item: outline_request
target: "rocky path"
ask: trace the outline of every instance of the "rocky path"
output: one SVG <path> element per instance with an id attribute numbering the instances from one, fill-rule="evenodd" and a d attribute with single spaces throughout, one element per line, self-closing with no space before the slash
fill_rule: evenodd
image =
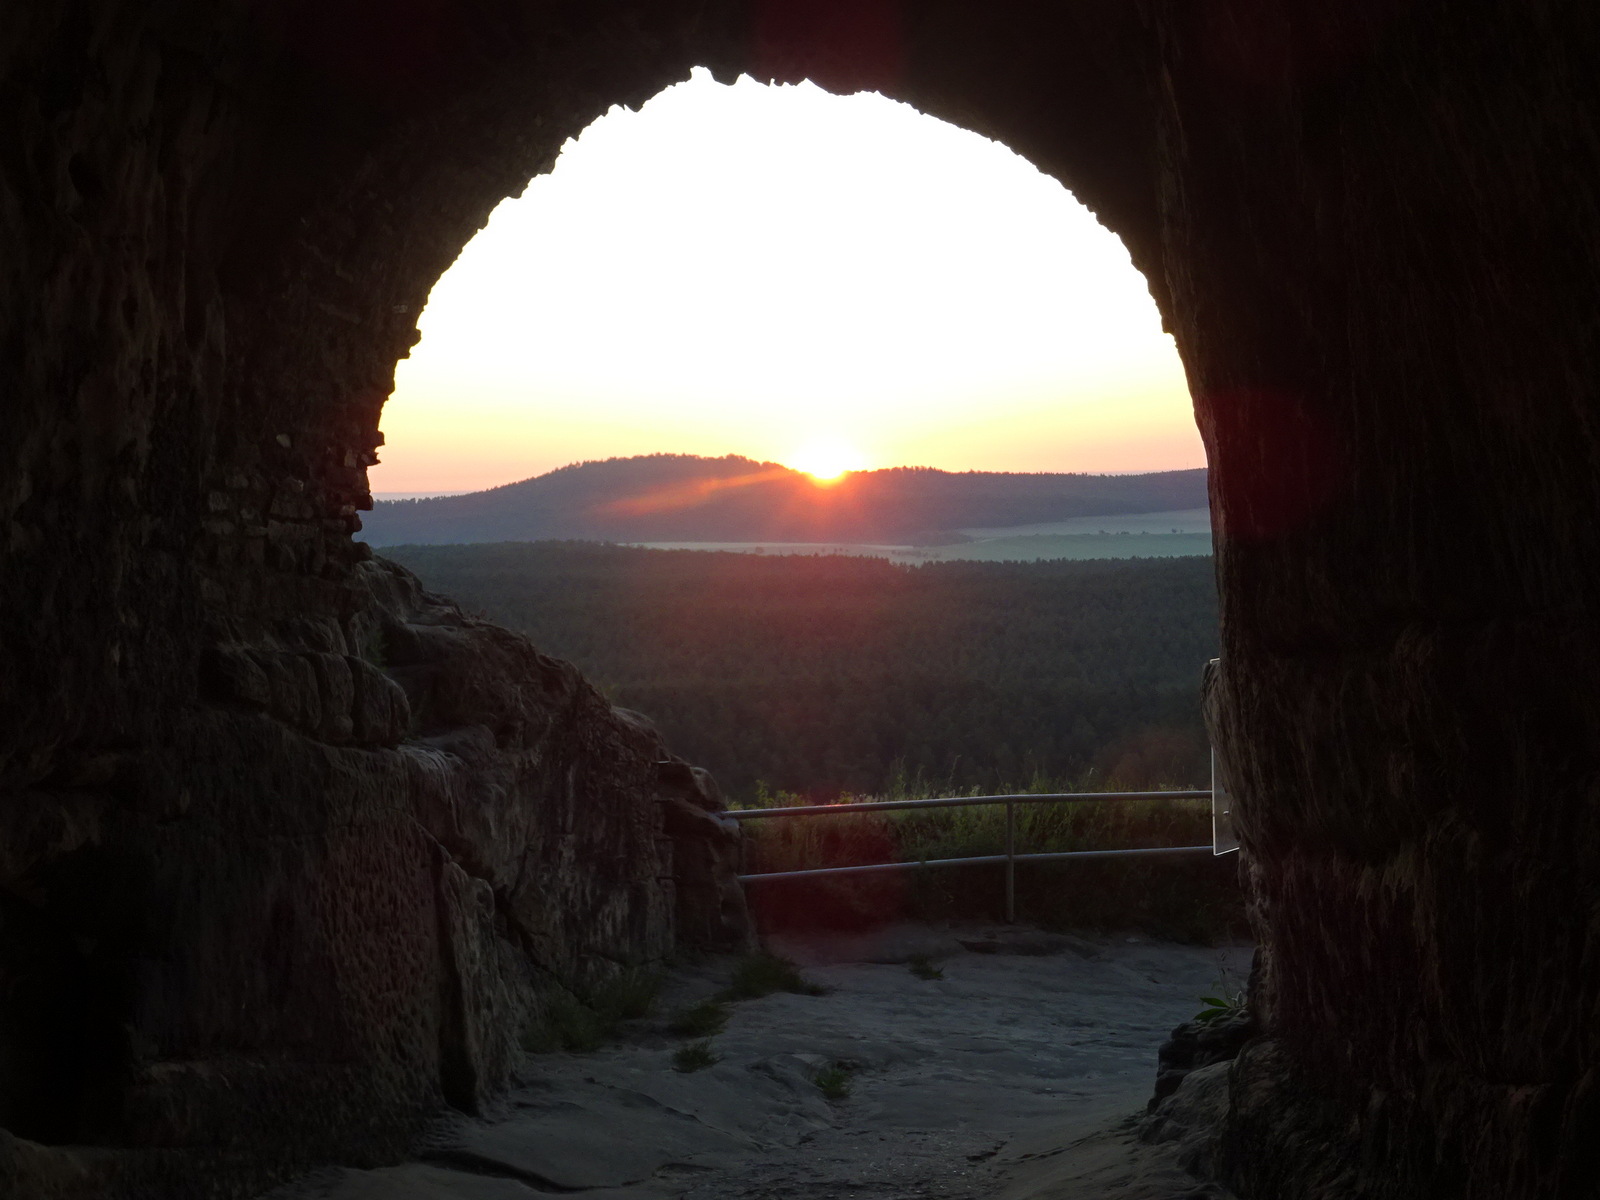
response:
<path id="1" fill-rule="evenodd" d="M 1131 1183 L 1125 1196 L 1187 1196 L 1169 1165 L 1136 1148 L 1124 1117 L 1141 1108 L 1153 1082 L 1156 1047 L 1174 1025 L 1192 1015 L 1225 968 L 1242 976 L 1249 951 L 1200 949 L 1127 938 L 1088 940 L 977 928 L 942 932 L 902 930 L 875 943 L 782 946 L 807 966 L 808 977 L 833 989 L 825 996 L 779 994 L 735 1004 L 727 1028 L 713 1040 L 716 1065 L 687 1075 L 672 1068 L 675 1040 L 660 1017 L 635 1022 L 624 1040 L 590 1055 L 538 1055 L 497 1120 L 446 1123 L 417 1162 L 373 1170 L 334 1169 L 272 1194 L 274 1200 L 529 1200 L 542 1195 L 582 1195 L 588 1200 L 919 1200 L 948 1197 L 1104 1195 L 1107 1179 Z M 664 1012 L 710 995 L 727 979 L 728 963 L 711 964 L 676 974 L 662 1005 Z M 848 1077 L 849 1096 L 830 1101 L 815 1080 L 831 1067 Z M 944 978 L 921 979 L 904 964 L 915 953 L 930 955 Z M 1066 1170 L 1062 1152 L 1075 1144 L 1089 1165 Z M 844 957 L 900 961 L 817 961 Z"/>

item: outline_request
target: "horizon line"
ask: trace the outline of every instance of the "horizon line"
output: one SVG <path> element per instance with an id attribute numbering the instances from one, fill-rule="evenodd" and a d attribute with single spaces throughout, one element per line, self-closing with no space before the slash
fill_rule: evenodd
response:
<path id="1" fill-rule="evenodd" d="M 737 460 L 767 467 L 777 467 L 803 477 L 807 472 L 773 460 L 761 460 L 734 453 L 717 456 L 665 451 L 646 454 L 613 456 L 570 462 L 534 475 L 484 487 L 417 489 L 369 492 L 375 502 L 433 499 L 485 493 L 521 485 L 559 473 L 593 465 L 663 458 L 693 459 L 708 462 Z M 867 475 L 892 471 L 923 471 L 951 475 L 1046 476 L 1055 475 L 1085 478 L 1116 478 L 1170 474 L 1209 470 L 1208 464 L 1192 467 L 1176 467 L 1157 470 L 1113 471 L 999 471 L 974 469 L 956 470 L 913 464 L 866 468 L 845 472 L 841 479 L 854 475 Z"/>

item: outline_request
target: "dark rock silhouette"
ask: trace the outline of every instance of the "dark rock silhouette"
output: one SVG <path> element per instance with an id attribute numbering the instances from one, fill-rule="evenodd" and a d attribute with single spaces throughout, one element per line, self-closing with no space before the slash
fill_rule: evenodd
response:
<path id="1" fill-rule="evenodd" d="M 1218 1063 L 1231 1062 L 1259 1030 L 1247 1008 L 1208 1021 L 1191 1021 L 1174 1028 L 1171 1036 L 1158 1050 L 1156 1084 L 1147 1108 L 1154 1114 L 1165 1099 L 1175 1093 L 1188 1074 Z"/>
<path id="2" fill-rule="evenodd" d="M 1597 791 L 1600 439 L 1595 430 L 1599 11 L 1580 0 L 1357 0 L 1331 5 L 1115 0 L 1016 5 L 610 0 L 546 7 L 519 0 L 251 5 L 75 0 L 12 6 L 0 66 L 0 323 L 5 433 L 0 442 L 0 1117 L 0 1189 L 19 1195 L 236 1195 L 321 1156 L 372 1163 L 395 1151 L 434 1102 L 472 1107 L 497 1079 L 536 967 L 553 973 L 660 951 L 671 941 L 655 744 L 557 664 L 423 596 L 352 543 L 382 405 L 428 289 L 491 210 L 610 103 L 637 104 L 691 68 L 884 91 L 1006 143 L 1067 183 L 1129 246 L 1183 352 L 1208 453 L 1224 637 L 1217 709 L 1265 957 L 1251 1005 L 1263 1032 L 1235 1060 L 1216 1166 L 1242 1196 L 1575 1198 L 1594 1192 Z"/>
<path id="3" fill-rule="evenodd" d="M 96 1187 L 182 1187 L 164 1172 L 249 1165 L 248 1178 L 269 1179 L 287 1164 L 346 1154 L 355 1133 L 369 1155 L 394 1154 L 440 1102 L 474 1113 L 504 1084 L 546 996 L 602 984 L 620 969 L 657 967 L 680 946 L 738 949 L 749 939 L 736 872 L 739 839 L 708 776 L 672 758 L 647 722 L 612 707 L 567 664 L 540 655 L 524 638 L 464 615 L 395 565 L 371 559 L 341 574 L 341 612 L 307 610 L 274 623 L 234 623 L 202 656 L 194 706 L 167 719 L 159 740 L 99 756 L 94 777 L 47 778 L 4 808 L 7 877 L 23 894 L 7 898 L 7 1118 L 13 1133 L 48 1143 L 97 1137 L 138 1146 L 189 1148 L 207 1164 L 138 1156 L 105 1167 Z"/>

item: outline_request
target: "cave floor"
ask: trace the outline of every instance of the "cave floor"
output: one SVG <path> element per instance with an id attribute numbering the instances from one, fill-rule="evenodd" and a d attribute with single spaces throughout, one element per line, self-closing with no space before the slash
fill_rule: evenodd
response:
<path id="1" fill-rule="evenodd" d="M 832 989 L 823 997 L 782 993 L 734 1004 L 727 1028 L 712 1041 L 718 1063 L 690 1074 L 672 1069 L 673 1052 L 685 1042 L 667 1033 L 667 1015 L 630 1022 L 623 1038 L 594 1053 L 530 1055 L 520 1080 L 490 1119 L 444 1121 L 414 1162 L 371 1170 L 332 1168 L 272 1193 L 272 1200 L 529 1200 L 542 1195 L 582 1195 L 589 1200 L 940 1200 L 962 1198 L 1157 1200 L 1214 1194 L 1176 1168 L 1174 1147 L 1144 1145 L 1132 1130 L 1154 1083 L 1156 1046 L 1211 993 L 1225 968 L 1237 981 L 1248 968 L 1249 947 L 1199 948 L 1130 937 L 1074 938 L 1026 930 L 976 926 L 952 930 L 903 928 L 870 938 L 778 942 L 774 947 L 805 964 L 807 977 Z M 714 994 L 727 980 L 729 962 L 713 961 L 674 971 L 658 1009 L 664 1014 Z M 849 1097 L 831 1102 L 814 1082 L 819 1072 L 836 1065 L 849 1077 Z M 944 978 L 920 979 L 905 963 L 919 953 L 934 960 Z"/>

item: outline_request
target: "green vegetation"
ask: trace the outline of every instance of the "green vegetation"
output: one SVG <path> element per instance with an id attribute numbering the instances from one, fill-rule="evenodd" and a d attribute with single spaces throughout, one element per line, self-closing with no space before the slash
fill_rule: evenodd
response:
<path id="1" fill-rule="evenodd" d="M 598 1049 L 615 1035 L 619 1022 L 610 1021 L 575 997 L 560 991 L 546 998 L 539 1014 L 524 1031 L 521 1044 L 524 1050 L 533 1053 L 561 1051 L 587 1053 Z"/>
<path id="2" fill-rule="evenodd" d="M 826 1099 L 832 1102 L 841 1102 L 850 1096 L 852 1089 L 852 1073 L 848 1066 L 842 1063 L 835 1063 L 818 1071 L 812 1079 Z"/>
<path id="3" fill-rule="evenodd" d="M 916 977 L 923 980 L 931 981 L 943 979 L 944 975 L 943 971 L 931 962 L 927 955 L 914 955 L 908 961 L 909 970 Z"/>
<path id="4" fill-rule="evenodd" d="M 713 998 L 681 1010 L 669 1021 L 668 1028 L 672 1034 L 682 1037 L 706 1038 L 721 1032 L 725 1027 L 730 1015 L 725 1002 Z"/>
<path id="5" fill-rule="evenodd" d="M 680 1047 L 673 1053 L 673 1069 L 683 1073 L 692 1073 L 713 1066 L 722 1059 L 711 1050 L 711 1040 L 707 1039 L 693 1042 Z"/>
<path id="6" fill-rule="evenodd" d="M 778 992 L 817 996 L 828 994 L 829 989 L 806 979 L 792 961 L 777 955 L 763 952 L 745 956 L 736 963 L 728 986 L 719 995 L 719 999 L 731 1001 L 760 998 Z"/>
<path id="7" fill-rule="evenodd" d="M 1050 929 L 1143 929 L 1154 935 L 1194 942 L 1214 942 L 1246 932 L 1235 857 L 1187 856 L 1017 864 L 1018 916 Z M 1003 805 L 745 821 L 747 871 L 759 873 L 896 861 L 909 862 L 1004 854 L 1005 822 Z M 987 864 L 888 874 L 753 883 L 746 889 L 759 919 L 766 928 L 852 927 L 883 919 L 941 920 L 1002 917 L 1004 910 L 1004 867 Z M 1206 801 L 1145 800 L 1055 804 L 1021 804 L 1016 807 L 1016 847 L 1018 854 L 1210 844 L 1210 807 Z M 1097 774 L 1065 779 L 1034 779 L 1027 787 L 1004 789 L 1024 793 L 1114 791 Z M 845 796 L 842 800 L 908 799 L 922 793 L 913 788 L 872 796 Z M 796 794 L 762 793 L 763 807 L 800 803 Z"/>
<path id="8" fill-rule="evenodd" d="M 744 822 L 751 872 L 784 871 L 887 861 L 921 861 L 1005 853 L 1005 805 L 993 804 L 750 821 Z M 1076 803 L 1018 803 L 1015 807 L 1015 843 L 1018 854 L 1209 843 L 1210 839 L 1209 801 L 1162 799 Z M 1006 785 L 1005 794 L 1034 795 L 1079 792 L 1115 792 L 1133 789 L 1108 784 L 1092 771 L 1074 779 L 1035 778 L 1022 786 Z M 839 803 L 909 800 L 929 795 L 928 789 L 902 783 L 878 795 L 840 795 Z M 762 791 L 750 808 L 779 808 L 807 803 L 800 794 Z M 976 787 L 948 794 L 979 796 L 989 793 Z M 1185 784 L 1158 784 L 1154 790 L 1178 789 Z"/>
<path id="9" fill-rule="evenodd" d="M 657 973 L 635 969 L 623 972 L 578 994 L 564 990 L 553 992 L 546 997 L 539 1014 L 524 1031 L 521 1044 L 524 1050 L 534 1053 L 561 1051 L 585 1053 L 594 1051 L 616 1036 L 625 1021 L 647 1016 L 652 1011 L 661 980 Z"/>
<path id="10" fill-rule="evenodd" d="M 1208 1023 L 1220 1019 L 1233 1017 L 1247 1008 L 1247 990 L 1245 986 L 1234 981 L 1228 972 L 1224 971 L 1222 977 L 1214 989 L 1214 995 L 1199 997 L 1205 1007 L 1192 1019 L 1197 1022 Z"/>
<path id="11" fill-rule="evenodd" d="M 707 1040 L 724 1029 L 731 1015 L 727 1006 L 732 1002 L 760 998 L 779 992 L 809 995 L 824 995 L 830 990 L 806 979 L 791 960 L 767 952 L 759 952 L 742 957 L 735 962 L 728 985 L 711 998 L 680 1010 L 669 1020 L 667 1028 L 675 1036 Z"/>
<path id="12" fill-rule="evenodd" d="M 731 797 L 757 803 L 760 785 L 816 798 L 897 790 L 927 794 L 998 788 L 1018 779 L 1075 777 L 1093 767 L 1100 779 L 1132 787 L 1160 783 L 1203 784 L 1209 775 L 1197 694 L 1201 665 L 1218 652 L 1212 562 L 1205 558 L 1071 562 L 952 562 L 903 567 L 879 559 L 646 550 L 586 543 L 507 543 L 494 545 L 398 547 L 384 552 L 419 573 L 427 585 L 529 636 L 545 652 L 573 662 L 615 702 L 650 717 L 676 753 L 711 770 Z"/>
<path id="13" fill-rule="evenodd" d="M 631 969 L 622 972 L 607 983 L 589 993 L 588 1002 L 599 1011 L 614 1014 L 618 1020 L 636 1019 L 651 1015 L 663 980 L 659 973 L 640 969 Z"/>

